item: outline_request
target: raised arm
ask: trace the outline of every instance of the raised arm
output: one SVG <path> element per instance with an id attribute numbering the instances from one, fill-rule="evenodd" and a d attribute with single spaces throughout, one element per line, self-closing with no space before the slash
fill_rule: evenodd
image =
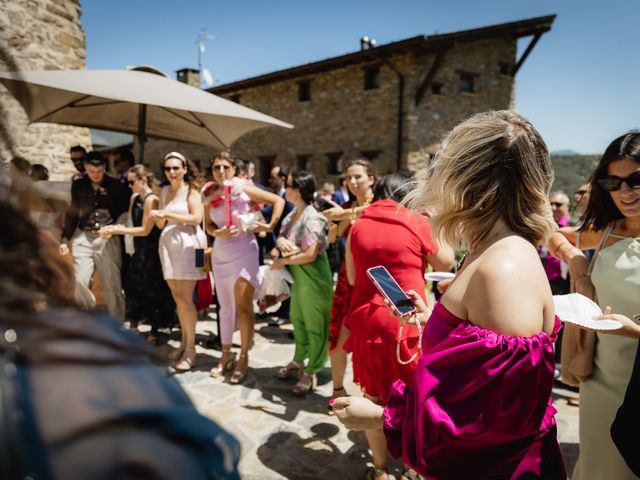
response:
<path id="1" fill-rule="evenodd" d="M 436 253 L 430 254 L 426 256 L 428 263 L 437 271 L 450 271 L 454 265 L 455 259 L 455 253 L 452 247 L 447 244 L 443 244 L 439 245 Z"/>
<path id="2" fill-rule="evenodd" d="M 279 196 L 267 191 L 251 185 L 244 185 L 244 191 L 254 203 L 258 203 L 269 204 L 273 206 L 270 222 L 267 224 L 263 224 L 253 230 L 256 232 L 265 231 L 272 232 L 282 215 L 285 205 L 284 199 Z"/>

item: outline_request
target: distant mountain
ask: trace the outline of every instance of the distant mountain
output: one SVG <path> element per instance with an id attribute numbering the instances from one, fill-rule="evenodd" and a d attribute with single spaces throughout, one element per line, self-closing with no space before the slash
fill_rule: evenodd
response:
<path id="1" fill-rule="evenodd" d="M 551 157 L 552 156 L 573 156 L 580 155 L 579 153 L 573 150 L 569 149 L 561 149 L 556 151 L 550 152 Z"/>
<path id="2" fill-rule="evenodd" d="M 580 184 L 589 179 L 601 156 L 602 155 L 582 155 L 574 153 L 570 154 L 555 152 L 551 154 L 551 160 L 554 168 L 555 178 L 552 188 L 553 191 L 561 190 L 568 194 L 571 199 L 573 198 L 572 194 Z M 561 152 L 569 151 L 571 150 L 562 150 Z"/>

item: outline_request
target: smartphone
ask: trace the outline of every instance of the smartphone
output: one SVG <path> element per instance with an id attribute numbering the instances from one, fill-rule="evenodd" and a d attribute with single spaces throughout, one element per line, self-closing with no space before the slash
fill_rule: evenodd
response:
<path id="1" fill-rule="evenodd" d="M 390 301 L 397 313 L 403 316 L 416 310 L 410 298 L 405 293 L 397 282 L 384 266 L 378 266 L 367 269 L 367 274 L 383 296 Z"/>

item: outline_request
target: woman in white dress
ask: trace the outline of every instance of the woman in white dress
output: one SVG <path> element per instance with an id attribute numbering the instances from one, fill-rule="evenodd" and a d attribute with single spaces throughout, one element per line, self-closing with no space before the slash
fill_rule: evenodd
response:
<path id="1" fill-rule="evenodd" d="M 166 176 L 170 183 L 161 190 L 161 209 L 151 211 L 150 217 L 156 220 L 157 227 L 163 229 L 159 242 L 159 253 L 164 277 L 168 284 L 175 302 L 181 329 L 181 342 L 179 348 L 172 353 L 171 358 L 176 361 L 175 370 L 186 371 L 194 367 L 196 355 L 195 344 L 195 330 L 197 318 L 197 311 L 193 299 L 193 294 L 197 281 L 206 277 L 205 273 L 195 267 L 195 249 L 206 245 L 206 237 L 200 226 L 203 218 L 203 207 L 197 183 L 199 175 L 196 167 L 178 152 L 171 152 L 165 156 L 163 167 Z"/>

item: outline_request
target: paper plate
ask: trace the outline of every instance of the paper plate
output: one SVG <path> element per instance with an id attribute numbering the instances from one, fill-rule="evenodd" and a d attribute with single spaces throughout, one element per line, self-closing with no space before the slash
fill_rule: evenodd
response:
<path id="1" fill-rule="evenodd" d="M 430 272 L 425 274 L 425 280 L 438 282 L 439 281 L 451 279 L 455 278 L 455 274 L 450 272 Z"/>
<path id="2" fill-rule="evenodd" d="M 576 293 L 564 295 L 555 295 L 553 298 L 556 315 L 563 321 L 571 323 L 594 330 L 616 330 L 622 328 L 622 324 L 615 320 L 594 320 L 593 317 L 602 315 L 602 311 L 598 305 L 587 297 Z"/>
<path id="3" fill-rule="evenodd" d="M 560 317 L 562 321 L 571 323 L 594 330 L 608 331 L 615 330 L 619 329 L 623 327 L 622 323 L 615 320 L 605 319 L 607 320 L 597 320 L 585 318 L 574 318 L 565 315 L 564 317 Z"/>

